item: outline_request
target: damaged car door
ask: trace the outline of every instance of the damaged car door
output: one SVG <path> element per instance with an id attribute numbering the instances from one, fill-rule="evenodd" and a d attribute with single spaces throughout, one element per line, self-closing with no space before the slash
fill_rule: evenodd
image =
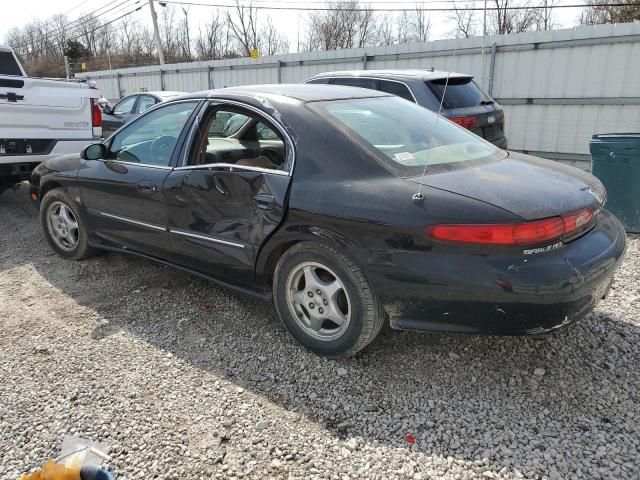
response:
<path id="1" fill-rule="evenodd" d="M 234 101 L 210 102 L 202 115 L 184 164 L 171 172 L 165 182 L 164 192 L 167 209 L 168 228 L 176 262 L 207 275 L 248 286 L 253 284 L 255 260 L 261 246 L 283 219 L 293 157 L 293 147 L 284 129 L 260 110 Z"/>

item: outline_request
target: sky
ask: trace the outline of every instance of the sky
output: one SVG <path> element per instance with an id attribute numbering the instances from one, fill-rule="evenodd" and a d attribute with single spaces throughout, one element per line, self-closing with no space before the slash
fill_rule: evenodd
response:
<path id="1" fill-rule="evenodd" d="M 12 27 L 21 27 L 36 18 L 44 20 L 57 13 L 64 13 L 71 19 L 85 15 L 107 4 L 107 0 L 22 0 L 18 5 L 14 3 L 14 8 L 4 8 L 0 25 L 0 43 L 4 43 L 6 34 Z M 288 38 L 291 51 L 296 51 L 299 30 L 302 39 L 309 11 L 298 12 L 289 10 L 260 10 L 259 18 L 271 17 L 274 23 Z M 446 12 L 430 12 L 431 28 L 430 39 L 438 39 L 451 37 L 454 26 L 449 18 L 452 13 Z M 554 10 L 554 19 L 558 28 L 569 27 L 576 25 L 579 10 L 574 8 L 563 8 Z M 290 7 L 295 5 L 309 7 L 323 5 L 324 0 L 300 0 L 296 3 L 292 0 L 253 0 L 256 6 L 276 5 Z M 360 0 L 364 4 L 368 3 L 375 8 L 414 8 L 416 1 Z M 187 7 L 190 21 L 199 22 L 205 22 L 208 16 L 215 13 L 216 8 L 192 5 Z M 141 22 L 150 24 L 150 15 L 148 5 L 142 8 L 130 17 Z M 425 8 L 450 8 L 454 2 L 441 0 L 424 0 Z M 125 5 L 105 14 L 103 18 L 107 20 L 133 9 L 126 4 Z M 197 3 L 231 4 L 232 0 L 191 0 Z M 555 4 L 575 4 L 584 2 L 579 0 L 555 0 Z M 484 6 L 482 0 L 465 0 L 465 3 L 475 1 L 478 8 Z M 477 17 L 481 22 L 482 12 L 478 12 Z M 136 0 L 129 0 L 132 6 Z M 179 12 L 180 5 L 174 5 Z M 148 0 L 139 0 L 144 4 Z"/>

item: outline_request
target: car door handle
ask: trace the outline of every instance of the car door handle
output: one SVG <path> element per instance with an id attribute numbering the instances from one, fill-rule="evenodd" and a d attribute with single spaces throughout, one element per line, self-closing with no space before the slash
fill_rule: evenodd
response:
<path id="1" fill-rule="evenodd" d="M 227 192 L 224 185 L 222 181 L 218 176 L 214 176 L 213 181 L 215 187 L 217 191 L 226 196 Z"/>
<path id="2" fill-rule="evenodd" d="M 275 205 L 275 199 L 273 195 L 267 194 L 259 194 L 254 197 L 255 204 L 258 208 L 264 210 L 272 210 Z"/>
<path id="3" fill-rule="evenodd" d="M 136 184 L 136 189 L 142 193 L 147 194 L 152 194 L 158 191 L 158 188 L 156 184 L 152 182 L 148 181 L 141 181 Z"/>

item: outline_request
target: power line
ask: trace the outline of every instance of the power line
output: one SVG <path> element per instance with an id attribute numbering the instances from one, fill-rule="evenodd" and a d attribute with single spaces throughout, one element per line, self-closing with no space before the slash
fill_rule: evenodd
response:
<path id="1" fill-rule="evenodd" d="M 68 32 L 72 29 L 88 23 L 114 10 L 118 9 L 122 10 L 125 8 L 120 8 L 131 0 L 112 0 L 105 5 L 64 25 L 59 27 L 58 31 L 54 30 L 55 31 L 46 33 L 50 35 L 56 35 Z M 120 3 L 98 14 L 97 12 L 108 6 L 112 5 L 119 1 Z"/>
<path id="2" fill-rule="evenodd" d="M 97 15 L 94 14 L 99 10 L 100 10 L 119 1 L 120 0 L 112 0 L 111 2 L 88 14 L 60 27 L 56 30 L 49 32 L 45 32 L 45 37 L 58 36 L 62 35 L 85 25 L 91 22 L 99 19 L 108 13 L 116 10 L 115 14 L 123 11 L 131 0 L 123 0 L 116 5 L 104 11 Z M 28 45 L 24 43 L 13 48 L 17 49 L 26 48 Z M 134 3 L 137 4 L 141 1 L 139 0 Z M 78 38 L 83 35 L 79 35 L 74 38 Z M 65 39 L 65 41 L 69 41 L 73 39 Z M 85 19 L 84 22 L 80 20 Z"/>
<path id="3" fill-rule="evenodd" d="M 78 4 L 68 10 L 64 12 L 65 15 L 78 8 L 83 5 L 87 3 L 92 0 L 85 0 Z"/>
<path id="4" fill-rule="evenodd" d="M 427 8 L 418 6 L 411 8 L 371 8 L 359 7 L 355 8 L 343 7 L 306 7 L 284 6 L 257 6 L 250 4 L 216 4 L 195 2 L 180 0 L 163 0 L 164 3 L 171 4 L 201 6 L 220 8 L 226 9 L 239 7 L 242 8 L 253 8 L 259 10 L 278 10 L 301 11 L 339 11 L 356 12 L 363 11 L 386 12 L 413 12 L 417 11 L 434 12 L 453 12 L 460 9 L 448 7 Z M 636 3 L 604 3 L 582 4 L 564 4 L 553 6 L 522 6 L 500 7 L 474 7 L 466 8 L 463 10 L 474 11 L 537 10 L 548 10 L 562 8 L 608 7 L 636 6 L 640 6 L 640 2 Z"/>
<path id="5" fill-rule="evenodd" d="M 90 34 L 96 31 L 106 27 L 111 24 L 140 10 L 143 6 L 139 6 L 132 10 L 131 10 L 126 13 L 106 22 L 91 30 L 67 39 L 66 38 L 66 42 L 72 41 L 85 35 L 86 34 Z M 49 49 L 63 46 L 63 44 L 54 44 L 38 51 L 32 52 L 32 54 L 39 54 Z"/>
<path id="6" fill-rule="evenodd" d="M 66 16 L 67 14 L 92 0 L 85 0 L 80 3 L 72 7 L 61 14 L 62 16 Z M 45 27 L 54 23 L 56 21 L 52 18 L 45 22 L 44 27 Z"/>
<path id="7" fill-rule="evenodd" d="M 120 0 L 111 0 L 104 5 L 92 11 L 66 23 L 62 25 L 56 26 L 53 31 L 45 33 L 53 35 L 65 30 L 69 26 L 75 23 L 81 22 L 83 20 L 94 15 L 101 10 L 115 3 Z M 52 20 L 44 24 L 45 27 L 54 22 Z"/>

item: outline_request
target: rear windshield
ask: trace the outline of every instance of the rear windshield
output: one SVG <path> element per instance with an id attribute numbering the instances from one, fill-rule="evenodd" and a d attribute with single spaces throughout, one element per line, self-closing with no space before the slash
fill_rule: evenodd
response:
<path id="1" fill-rule="evenodd" d="M 369 151 L 397 174 L 404 177 L 410 177 L 452 170 L 496 160 L 507 156 L 505 152 L 431 111 L 397 97 L 379 97 L 373 98 L 340 100 L 308 103 L 308 106 Z"/>
<path id="2" fill-rule="evenodd" d="M 446 78 L 428 81 L 425 82 L 436 98 L 438 102 L 442 102 L 443 108 L 448 109 L 473 107 L 487 103 L 491 99 L 486 95 L 482 91 L 472 79 L 468 77 L 456 78 L 449 78 L 448 83 Z M 442 100 L 443 93 L 445 97 L 443 102 Z"/>
<path id="3" fill-rule="evenodd" d="M 12 53 L 7 51 L 0 51 L 0 74 L 5 75 L 12 75 L 23 76 L 19 66 Z"/>

